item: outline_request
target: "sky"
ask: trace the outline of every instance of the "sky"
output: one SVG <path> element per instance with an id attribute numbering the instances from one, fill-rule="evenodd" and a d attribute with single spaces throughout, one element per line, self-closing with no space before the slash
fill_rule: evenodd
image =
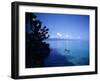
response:
<path id="1" fill-rule="evenodd" d="M 42 26 L 47 26 L 45 27 L 49 28 L 50 39 L 51 38 L 60 38 L 75 39 L 83 39 L 88 40 L 89 38 L 89 16 L 87 15 L 81 15 L 67 14 L 58 14 L 44 13 L 33 13 L 38 17 L 36 18 L 42 22 Z"/>

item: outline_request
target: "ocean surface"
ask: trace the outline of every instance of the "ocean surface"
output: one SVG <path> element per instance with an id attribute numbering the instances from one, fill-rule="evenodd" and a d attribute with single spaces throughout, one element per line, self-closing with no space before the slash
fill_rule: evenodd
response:
<path id="1" fill-rule="evenodd" d="M 46 60 L 45 61 L 45 66 L 49 67 L 64 66 L 76 66 L 85 65 L 89 65 L 89 40 L 75 40 L 61 39 L 54 39 L 50 40 L 45 41 L 50 44 L 50 54 Z"/>

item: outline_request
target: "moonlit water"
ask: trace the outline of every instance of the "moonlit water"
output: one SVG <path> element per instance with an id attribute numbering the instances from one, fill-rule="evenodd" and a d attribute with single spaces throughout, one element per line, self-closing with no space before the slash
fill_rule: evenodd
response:
<path id="1" fill-rule="evenodd" d="M 50 47 L 51 51 L 49 57 L 46 59 L 45 64 L 47 66 L 74 66 L 85 65 L 89 65 L 89 41 L 87 40 L 78 40 L 80 39 L 74 40 L 60 39 L 54 39 L 46 41 L 50 44 Z"/>

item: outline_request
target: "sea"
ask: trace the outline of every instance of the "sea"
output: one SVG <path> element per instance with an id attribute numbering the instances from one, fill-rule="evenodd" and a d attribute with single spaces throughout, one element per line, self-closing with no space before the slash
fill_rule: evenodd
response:
<path id="1" fill-rule="evenodd" d="M 74 39 L 50 39 L 45 42 L 49 43 L 50 47 L 50 52 L 49 56 L 45 59 L 45 66 L 49 67 L 64 66 L 80 66 L 85 65 L 83 66 L 88 65 L 89 65 L 89 40 Z"/>

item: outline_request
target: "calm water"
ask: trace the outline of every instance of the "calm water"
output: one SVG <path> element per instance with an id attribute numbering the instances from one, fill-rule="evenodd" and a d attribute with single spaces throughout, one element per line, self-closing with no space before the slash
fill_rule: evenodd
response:
<path id="1" fill-rule="evenodd" d="M 63 39 L 65 40 L 50 40 L 46 41 L 50 44 L 50 47 L 51 51 L 49 57 L 46 59 L 45 64 L 45 65 L 50 67 L 51 66 L 68 66 L 83 65 L 89 65 L 89 41 L 83 40 L 67 40 Z"/>

